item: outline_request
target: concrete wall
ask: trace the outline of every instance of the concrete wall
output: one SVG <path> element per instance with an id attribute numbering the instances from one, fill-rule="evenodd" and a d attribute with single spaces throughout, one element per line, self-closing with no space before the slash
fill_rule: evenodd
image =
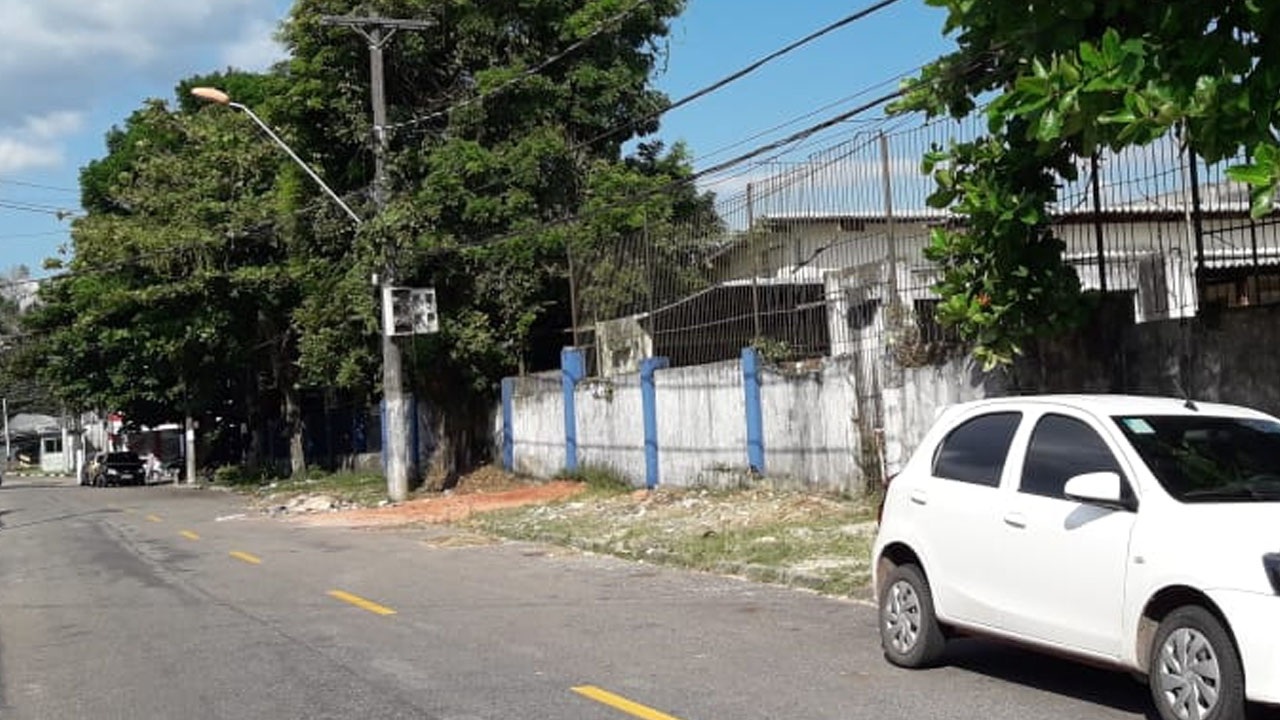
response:
<path id="1" fill-rule="evenodd" d="M 559 371 L 514 378 L 513 407 L 514 472 L 537 477 L 551 477 L 565 467 L 564 404 Z"/>
<path id="2" fill-rule="evenodd" d="M 1034 344 L 1015 367 L 988 374 L 966 356 L 923 367 L 896 367 L 886 354 L 865 353 L 781 367 L 764 366 L 759 375 L 765 476 L 776 484 L 856 493 L 901 468 L 943 408 L 956 403 L 1012 394 L 1093 392 L 1181 396 L 1184 390 L 1196 399 L 1241 404 L 1280 416 L 1280 306 L 1232 309 L 1188 319 L 1135 323 L 1132 294 L 1116 294 L 1104 299 L 1093 319 L 1075 334 Z M 658 370 L 654 375 L 659 483 L 668 486 L 735 484 L 748 477 L 745 387 L 741 362 L 732 361 L 700 366 Z M 639 487 L 645 480 L 643 405 L 638 374 L 582 382 L 574 392 L 581 463 L 613 467 Z M 559 374 L 516 379 L 512 402 L 515 471 L 548 478 L 565 466 L 564 406 Z"/>
<path id="3" fill-rule="evenodd" d="M 668 486 L 715 485 L 738 481 L 747 470 L 745 400 L 742 372 L 738 360 L 698 366 L 658 370 L 655 377 L 660 483 Z"/>
<path id="4" fill-rule="evenodd" d="M 864 461 L 857 423 L 859 412 L 854 376 L 857 371 L 849 357 L 817 364 L 806 369 L 784 370 L 766 367 L 761 374 L 761 393 L 766 471 L 769 476 L 801 486 L 852 492 L 858 490 Z"/>
<path id="5" fill-rule="evenodd" d="M 899 374 L 900 385 L 883 389 L 884 424 L 884 471 L 891 475 L 899 471 L 923 438 L 940 412 L 948 406 L 1006 394 L 1006 377 L 999 373 L 985 373 L 970 357 L 958 357 L 941 364 L 912 368 L 903 368 Z"/>
<path id="6" fill-rule="evenodd" d="M 608 467 L 623 475 L 637 486 L 643 486 L 645 477 L 644 436 L 639 374 L 617 375 L 608 379 L 589 379 L 579 384 L 575 390 L 575 401 L 579 458 L 583 465 Z"/>

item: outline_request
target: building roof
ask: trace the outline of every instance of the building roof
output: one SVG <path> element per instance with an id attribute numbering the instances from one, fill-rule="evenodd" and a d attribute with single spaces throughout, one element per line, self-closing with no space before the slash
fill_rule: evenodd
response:
<path id="1" fill-rule="evenodd" d="M 32 437 L 47 434 L 57 433 L 61 431 L 61 425 L 58 419 L 51 416 L 40 414 L 20 413 L 8 418 L 8 428 L 11 435 L 17 437 Z"/>

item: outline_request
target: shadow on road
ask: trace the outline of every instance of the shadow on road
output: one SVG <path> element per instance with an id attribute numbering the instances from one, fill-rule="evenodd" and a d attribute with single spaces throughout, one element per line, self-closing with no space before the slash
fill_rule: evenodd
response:
<path id="1" fill-rule="evenodd" d="M 42 519 L 15 525 L 5 524 L 0 520 L 0 529 L 7 531 L 12 531 L 42 525 L 89 517 L 99 515 L 116 514 L 122 511 L 113 509 L 104 508 L 86 512 L 66 514 Z"/>
<path id="2" fill-rule="evenodd" d="M 946 661 L 950 666 L 1005 681 L 1111 708 L 1124 712 L 1142 715 L 1153 720 L 1158 720 L 1146 688 L 1125 673 L 1091 667 L 1077 662 L 989 641 L 965 638 L 949 643 Z"/>
<path id="3" fill-rule="evenodd" d="M 1159 720 L 1146 686 L 1123 672 L 1082 665 L 1078 662 L 986 640 L 963 638 L 949 643 L 945 662 L 955 668 L 1129 713 L 1142 715 L 1151 720 Z M 1280 707 L 1250 706 L 1250 720 L 1280 720 Z"/>

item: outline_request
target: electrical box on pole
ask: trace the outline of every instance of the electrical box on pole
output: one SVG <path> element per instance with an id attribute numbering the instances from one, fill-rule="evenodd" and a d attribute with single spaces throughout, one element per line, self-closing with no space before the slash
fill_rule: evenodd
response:
<path id="1" fill-rule="evenodd" d="M 435 290 L 431 288 L 413 288 L 384 286 L 382 290 L 383 296 L 382 308 L 384 333 L 390 336 L 400 336 L 430 334 L 438 332 L 439 326 Z"/>

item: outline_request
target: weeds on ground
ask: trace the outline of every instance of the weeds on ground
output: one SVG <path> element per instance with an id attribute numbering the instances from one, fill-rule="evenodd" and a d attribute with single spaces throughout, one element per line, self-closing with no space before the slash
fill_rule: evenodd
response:
<path id="1" fill-rule="evenodd" d="M 607 496 L 630 492 L 635 489 L 633 485 L 617 471 L 610 467 L 598 465 L 584 465 L 574 470 L 563 469 L 554 479 L 558 480 L 576 482 L 580 482 L 586 485 L 593 494 Z"/>
<path id="2" fill-rule="evenodd" d="M 803 586 L 833 595 L 866 595 L 869 578 L 869 555 L 874 533 L 873 512 L 865 502 L 796 493 L 757 490 L 699 491 L 662 491 L 642 500 L 629 497 L 575 499 L 562 504 L 476 515 L 468 522 L 473 528 L 510 538 L 546 542 L 623 557 L 707 571 L 746 576 L 756 580 Z"/>
<path id="3" fill-rule="evenodd" d="M 346 471 L 333 473 L 317 469 L 309 469 L 303 478 L 280 478 L 264 472 L 250 473 L 236 466 L 226 466 L 214 471 L 213 482 L 260 498 L 271 497 L 278 500 L 309 494 L 322 494 L 329 495 L 340 501 L 361 506 L 373 506 L 386 499 L 386 481 L 380 473 Z"/>

